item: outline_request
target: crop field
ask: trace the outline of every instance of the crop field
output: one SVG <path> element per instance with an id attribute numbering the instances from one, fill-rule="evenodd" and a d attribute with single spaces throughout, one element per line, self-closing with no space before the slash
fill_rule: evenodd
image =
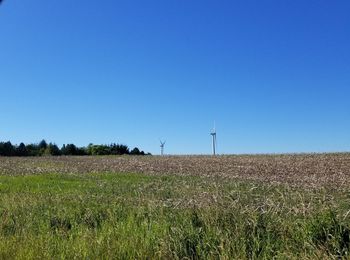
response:
<path id="1" fill-rule="evenodd" d="M 350 259 L 350 154 L 264 155 L 220 156 L 215 157 L 203 156 L 137 156 L 8 158 L 0 156 L 0 259 L 203 259 Z"/>

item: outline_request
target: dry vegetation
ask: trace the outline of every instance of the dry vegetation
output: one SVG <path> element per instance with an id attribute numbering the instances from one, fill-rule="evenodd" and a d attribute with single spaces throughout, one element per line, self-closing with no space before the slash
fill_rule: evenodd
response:
<path id="1" fill-rule="evenodd" d="M 128 173 L 132 172 L 137 173 L 143 173 L 161 175 L 179 175 L 184 176 L 191 175 L 211 177 L 219 177 L 244 180 L 252 180 L 280 184 L 286 184 L 294 186 L 313 187 L 335 187 L 338 189 L 346 189 L 350 183 L 350 153 L 340 153 L 338 154 L 311 154 L 289 155 L 257 155 L 223 156 L 212 157 L 208 156 L 168 156 L 164 157 L 154 156 L 116 156 L 94 157 L 59 157 L 25 158 L 0 158 L 0 174 L 18 175 L 48 173 L 102 173 L 109 172 Z"/>
<path id="2" fill-rule="evenodd" d="M 287 155 L 197 156 L 145 156 L 65 157 L 0 158 L 0 259 L 350 259 L 350 198 L 348 190 L 350 182 L 350 154 L 338 154 Z"/>

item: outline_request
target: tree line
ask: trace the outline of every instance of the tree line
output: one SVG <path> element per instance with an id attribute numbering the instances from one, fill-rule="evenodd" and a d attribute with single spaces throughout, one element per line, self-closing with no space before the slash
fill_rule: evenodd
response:
<path id="1" fill-rule="evenodd" d="M 150 153 L 146 153 L 135 146 L 131 151 L 128 146 L 122 144 L 98 145 L 90 144 L 86 147 L 78 147 L 73 144 L 64 144 L 60 149 L 56 144 L 52 143 L 47 143 L 44 139 L 38 143 L 27 144 L 21 143 L 18 145 L 13 145 L 10 141 L 6 142 L 0 142 L 0 156 L 54 156 L 69 155 L 76 156 L 99 155 L 151 155 Z"/>

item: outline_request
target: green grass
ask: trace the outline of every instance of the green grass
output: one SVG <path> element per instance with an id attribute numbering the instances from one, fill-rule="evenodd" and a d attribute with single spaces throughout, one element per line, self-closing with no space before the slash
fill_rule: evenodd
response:
<path id="1" fill-rule="evenodd" d="M 270 185 L 259 183 L 212 178 L 168 176 L 164 177 L 135 174 L 45 174 L 12 177 L 8 176 L 0 176 L 0 259 L 84 258 L 93 259 L 107 259 L 111 258 L 126 259 L 144 258 L 179 259 L 187 258 L 198 259 L 255 259 L 344 258 L 349 258 L 350 246 L 350 223 L 348 213 L 350 209 L 350 193 L 322 189 L 304 190 L 281 185 Z"/>

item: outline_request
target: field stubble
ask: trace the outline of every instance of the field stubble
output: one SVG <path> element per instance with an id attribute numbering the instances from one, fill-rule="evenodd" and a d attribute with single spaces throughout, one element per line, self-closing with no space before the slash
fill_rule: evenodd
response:
<path id="1" fill-rule="evenodd" d="M 167 156 L 163 157 L 157 156 L 116 156 L 94 157 L 49 157 L 27 158 L 0 158 L 0 174 L 11 175 L 21 175 L 47 173 L 108 173 L 112 172 L 123 173 L 143 173 L 157 175 L 168 175 L 218 177 L 232 179 L 260 181 L 269 183 L 286 184 L 294 186 L 311 187 L 335 187 L 338 189 L 349 187 L 350 181 L 350 153 L 340 153 L 338 154 L 261 155 L 219 156 Z"/>
<path id="2" fill-rule="evenodd" d="M 348 192 L 350 175 L 350 154 L 316 154 L 306 155 L 200 156 L 134 157 L 130 156 L 78 157 L 0 158 L 0 259 L 41 259 L 46 258 L 79 259 L 83 258 L 98 259 L 154 259 L 337 259 L 350 257 L 350 197 Z"/>

